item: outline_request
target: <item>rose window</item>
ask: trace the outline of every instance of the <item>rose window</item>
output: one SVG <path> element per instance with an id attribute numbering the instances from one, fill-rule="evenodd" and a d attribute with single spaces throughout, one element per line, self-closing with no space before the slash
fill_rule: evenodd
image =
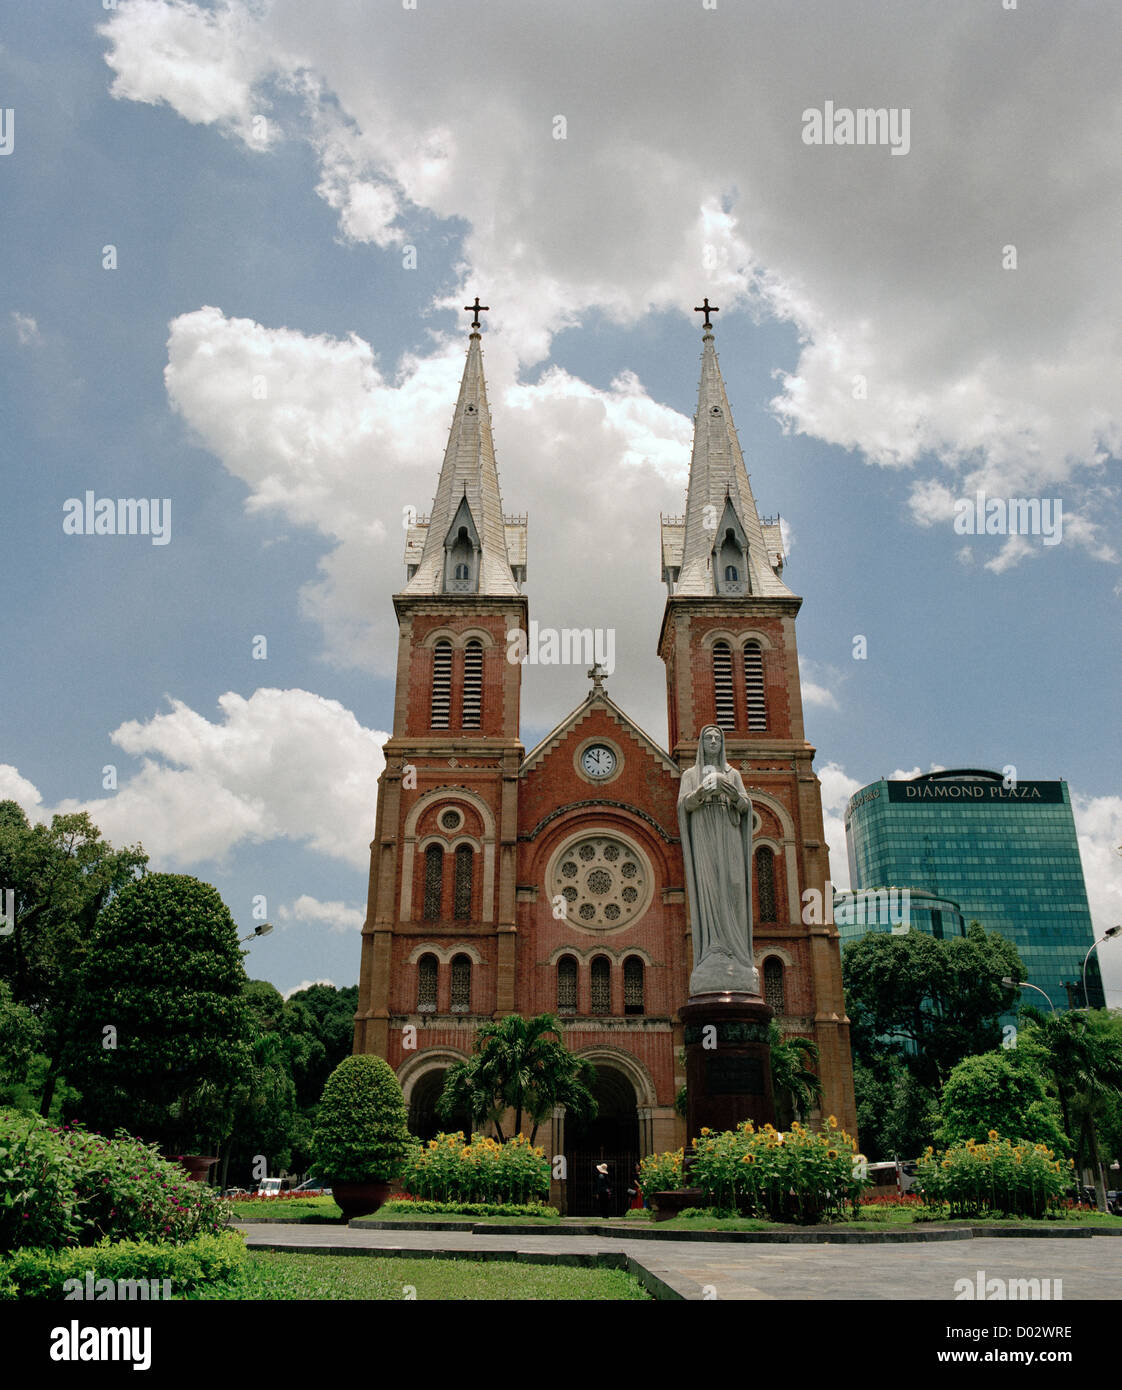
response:
<path id="1" fill-rule="evenodd" d="M 554 856 L 550 868 L 550 896 L 556 898 L 559 894 L 565 901 L 568 920 L 584 928 L 613 928 L 622 926 L 637 918 L 646 910 L 651 898 L 652 878 L 649 866 L 639 850 L 627 842 L 609 835 L 584 835 L 565 846 Z"/>

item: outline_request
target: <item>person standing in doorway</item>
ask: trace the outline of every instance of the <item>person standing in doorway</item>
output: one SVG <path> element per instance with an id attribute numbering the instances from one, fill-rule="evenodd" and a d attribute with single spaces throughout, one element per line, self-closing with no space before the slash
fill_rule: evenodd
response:
<path id="1" fill-rule="evenodd" d="M 601 1219 L 609 1219 L 612 1215 L 612 1191 L 608 1167 L 604 1162 L 596 1166 L 596 1178 L 595 1189 L 600 1211 Z"/>

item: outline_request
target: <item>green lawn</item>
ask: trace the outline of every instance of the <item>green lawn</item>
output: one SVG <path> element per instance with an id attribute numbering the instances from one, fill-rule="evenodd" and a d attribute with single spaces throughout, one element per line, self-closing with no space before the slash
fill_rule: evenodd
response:
<path id="1" fill-rule="evenodd" d="M 342 1220 L 342 1212 L 331 1197 L 309 1197 L 245 1200 L 227 1199 L 235 1218 L 244 1221 L 256 1221 L 281 1218 L 295 1220 L 310 1217 L 323 1220 Z"/>
<path id="2" fill-rule="evenodd" d="M 252 1300 L 285 1301 L 317 1300 L 396 1301 L 406 1300 L 539 1301 L 578 1300 L 646 1300 L 650 1297 L 633 1275 L 618 1270 L 529 1264 L 525 1262 L 389 1258 L 252 1251 L 241 1273 L 227 1285 L 205 1291 L 198 1297 L 206 1301 Z"/>

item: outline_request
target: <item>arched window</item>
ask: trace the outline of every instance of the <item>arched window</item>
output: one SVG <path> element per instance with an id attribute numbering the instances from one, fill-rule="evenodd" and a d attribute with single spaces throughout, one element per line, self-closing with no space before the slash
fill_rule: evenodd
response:
<path id="1" fill-rule="evenodd" d="M 450 641 L 442 641 L 436 644 L 433 650 L 433 674 L 431 712 L 431 728 L 449 728 L 451 697 L 452 648 Z"/>
<path id="2" fill-rule="evenodd" d="M 463 709 L 462 728 L 481 728 L 483 647 L 479 641 L 473 640 L 466 644 L 464 656 Z"/>
<path id="3" fill-rule="evenodd" d="M 624 1014 L 644 1014 L 644 962 L 639 956 L 628 956 L 624 962 Z"/>
<path id="4" fill-rule="evenodd" d="M 598 955 L 591 963 L 591 1010 L 593 1014 L 611 1014 L 611 970 L 609 958 Z"/>
<path id="5" fill-rule="evenodd" d="M 748 641 L 744 648 L 744 663 L 746 698 L 749 731 L 765 731 L 767 727 L 767 718 L 762 651 L 759 644 L 754 641 Z"/>
<path id="6" fill-rule="evenodd" d="M 455 566 L 455 578 L 458 580 L 467 580 L 470 576 L 470 570 L 468 565 L 462 563 Z"/>
<path id="7" fill-rule="evenodd" d="M 724 575 L 726 582 L 733 583 L 738 582 L 739 578 L 737 567 L 733 565 L 726 565 Z"/>
<path id="8" fill-rule="evenodd" d="M 577 986 L 578 968 L 576 958 L 567 955 L 561 957 L 557 965 L 557 1003 L 559 1016 L 573 1016 L 577 1010 Z"/>
<path id="9" fill-rule="evenodd" d="M 757 920 L 762 923 L 769 923 L 777 921 L 773 850 L 766 846 L 761 846 L 756 852 L 756 889 Z"/>
<path id="10" fill-rule="evenodd" d="M 776 957 L 772 956 L 764 961 L 764 989 L 765 1001 L 775 1015 L 785 1014 L 784 964 Z"/>
<path id="11" fill-rule="evenodd" d="M 442 914 L 443 882 L 443 864 L 444 854 L 440 845 L 432 844 L 425 850 L 424 896 L 423 919 L 427 921 L 439 921 Z"/>
<path id="12" fill-rule="evenodd" d="M 735 719 L 731 651 L 727 642 L 719 641 L 713 646 L 713 668 L 716 714 L 716 724 L 723 729 L 731 729 L 735 727 Z"/>
<path id="13" fill-rule="evenodd" d="M 455 849 L 454 900 L 454 920 L 471 920 L 472 892 L 474 852 L 470 845 L 462 844 Z"/>
<path id="14" fill-rule="evenodd" d="M 461 954 L 453 957 L 451 964 L 451 1013 L 469 1013 L 471 1006 L 471 977 L 472 963 L 469 956 Z"/>
<path id="15" fill-rule="evenodd" d="M 419 959 L 418 966 L 418 1013 L 437 1012 L 437 991 L 438 963 L 436 955 L 426 954 Z"/>

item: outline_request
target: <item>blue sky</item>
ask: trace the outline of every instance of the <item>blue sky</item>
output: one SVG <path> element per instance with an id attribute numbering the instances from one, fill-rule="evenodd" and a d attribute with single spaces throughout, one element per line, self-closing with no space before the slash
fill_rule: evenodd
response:
<path id="1" fill-rule="evenodd" d="M 0 158 L 0 213 L 6 268 L 0 315 L 5 503 L 4 699 L 0 704 L 0 790 L 37 816 L 87 806 L 113 843 L 143 842 L 155 866 L 213 881 L 248 932 L 257 894 L 278 927 L 246 964 L 281 987 L 356 980 L 380 744 L 390 721 L 403 506 L 428 510 L 450 421 L 475 293 L 486 303 L 486 368 L 506 510 L 529 513 L 529 611 L 542 625 L 614 627 L 617 655 L 609 693 L 659 740 L 666 739 L 657 520 L 682 508 L 700 352 L 699 299 L 717 302 L 716 343 L 759 506 L 789 526 L 788 584 L 805 599 L 798 628 L 809 736 L 818 749 L 835 883 L 847 883 L 841 815 L 850 792 L 879 776 L 939 766 L 1017 766 L 1021 777 L 1069 780 L 1097 931 L 1122 919 L 1119 493 L 1121 427 L 1118 96 L 1110 63 L 1122 25 L 1109 5 L 1049 16 L 970 4 L 669 4 L 381 4 L 124 0 L 107 8 L 54 1 L 9 13 L 0 32 L 0 100 L 11 150 Z M 956 535 L 953 506 L 981 486 L 991 497 L 1061 498 L 1063 538 Z M 910 149 L 806 145 L 803 112 L 825 104 L 910 110 Z M 170 499 L 172 538 L 63 534 L 64 502 L 94 496 Z M 583 668 L 526 668 L 522 738 L 528 749 L 584 696 Z M 1122 944 L 1102 950 L 1108 996 L 1122 1003 Z"/>

